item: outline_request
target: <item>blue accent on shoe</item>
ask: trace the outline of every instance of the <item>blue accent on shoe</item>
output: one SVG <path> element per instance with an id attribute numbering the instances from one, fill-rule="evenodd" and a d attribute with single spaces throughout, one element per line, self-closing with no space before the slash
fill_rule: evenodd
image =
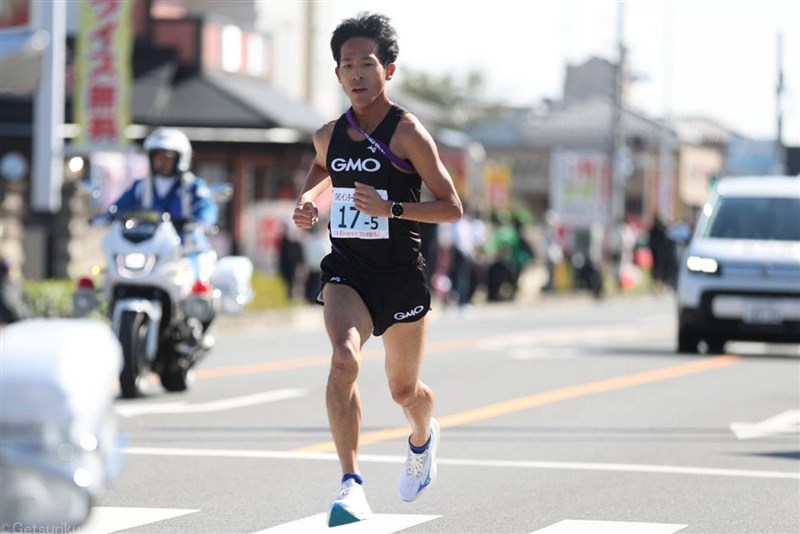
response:
<path id="1" fill-rule="evenodd" d="M 351 514 L 343 507 L 338 503 L 333 505 L 329 515 L 328 526 L 331 527 L 336 527 L 360 521 L 361 520 Z"/>
<path id="2" fill-rule="evenodd" d="M 364 480 L 363 476 L 357 473 L 346 473 L 342 478 L 341 483 L 343 484 L 346 480 L 351 479 L 352 479 L 358 484 L 363 486 L 364 484 Z"/>
<path id="3" fill-rule="evenodd" d="M 423 446 L 419 447 L 412 444 L 409 436 L 409 444 L 410 450 L 416 454 L 420 454 L 426 451 L 430 447 L 432 436 L 429 436 L 428 440 L 426 442 Z"/>
<path id="4" fill-rule="evenodd" d="M 422 492 L 431 482 L 431 478 L 429 474 L 424 483 L 420 484 L 419 488 L 418 489 L 418 493 Z"/>

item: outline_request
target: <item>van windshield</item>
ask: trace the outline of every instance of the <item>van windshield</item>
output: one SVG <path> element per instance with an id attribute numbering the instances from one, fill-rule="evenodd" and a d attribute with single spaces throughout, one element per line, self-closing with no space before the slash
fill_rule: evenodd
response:
<path id="1" fill-rule="evenodd" d="M 711 216 L 709 223 L 705 230 L 705 237 L 730 239 L 800 241 L 800 198 L 731 197 L 722 197 L 719 201 Z"/>

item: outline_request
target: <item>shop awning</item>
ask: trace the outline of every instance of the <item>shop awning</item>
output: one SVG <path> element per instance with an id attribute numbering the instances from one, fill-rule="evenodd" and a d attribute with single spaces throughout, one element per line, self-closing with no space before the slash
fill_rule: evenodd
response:
<path id="1" fill-rule="evenodd" d="M 0 34 L 0 95 L 26 95 L 31 94 L 35 91 L 39 81 L 41 73 L 42 55 L 41 36 L 29 31 L 22 31 L 2 30 Z"/>
<path id="2" fill-rule="evenodd" d="M 292 99 L 281 93 L 265 80 L 214 72 L 202 71 L 174 81 L 167 90 L 168 95 L 161 94 L 163 101 L 155 114 L 151 99 L 134 98 L 133 119 L 138 124 L 169 125 L 178 127 L 240 129 L 278 129 L 295 132 L 302 137 L 310 138 L 311 134 L 324 123 L 325 119 L 306 103 Z M 133 94 L 144 90 L 138 80 Z"/>

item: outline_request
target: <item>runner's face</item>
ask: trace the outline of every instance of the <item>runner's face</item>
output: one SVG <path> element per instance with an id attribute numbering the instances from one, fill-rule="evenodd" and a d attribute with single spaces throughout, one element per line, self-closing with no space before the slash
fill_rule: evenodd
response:
<path id="1" fill-rule="evenodd" d="M 392 63 L 384 67 L 379 60 L 377 55 L 378 49 L 377 43 L 371 39 L 363 37 L 354 37 L 346 41 L 341 48 L 340 62 L 336 69 L 337 76 L 346 94 L 354 105 L 367 105 L 384 93 L 387 80 L 391 79 L 396 66 Z"/>

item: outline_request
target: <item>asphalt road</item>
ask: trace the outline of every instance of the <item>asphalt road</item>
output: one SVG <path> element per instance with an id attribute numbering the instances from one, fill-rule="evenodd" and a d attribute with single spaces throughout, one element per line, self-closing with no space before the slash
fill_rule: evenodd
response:
<path id="1" fill-rule="evenodd" d="M 368 498 L 376 516 L 368 521 L 329 532 L 382 532 L 562 534 L 774 533 L 800 533 L 800 348 L 730 343 L 723 355 L 682 356 L 674 352 L 676 328 L 673 300 L 663 297 L 594 301 L 580 299 L 472 308 L 465 313 L 438 310 L 432 315 L 423 379 L 437 394 L 436 414 L 442 427 L 438 480 L 415 504 L 402 503 L 396 495 L 396 482 L 405 454 L 405 419 L 390 397 L 383 370 L 381 340 L 370 339 L 359 382 L 364 408 L 361 460 Z M 313 307 L 285 319 L 275 315 L 224 323 L 211 356 L 197 369 L 197 379 L 187 394 L 164 394 L 157 384 L 145 399 L 115 402 L 122 432 L 129 441 L 120 478 L 98 505 L 84 531 L 154 533 L 241 533 L 326 531 L 323 512 L 338 491 L 340 474 L 328 428 L 324 400 L 329 351 L 319 308 Z"/>

